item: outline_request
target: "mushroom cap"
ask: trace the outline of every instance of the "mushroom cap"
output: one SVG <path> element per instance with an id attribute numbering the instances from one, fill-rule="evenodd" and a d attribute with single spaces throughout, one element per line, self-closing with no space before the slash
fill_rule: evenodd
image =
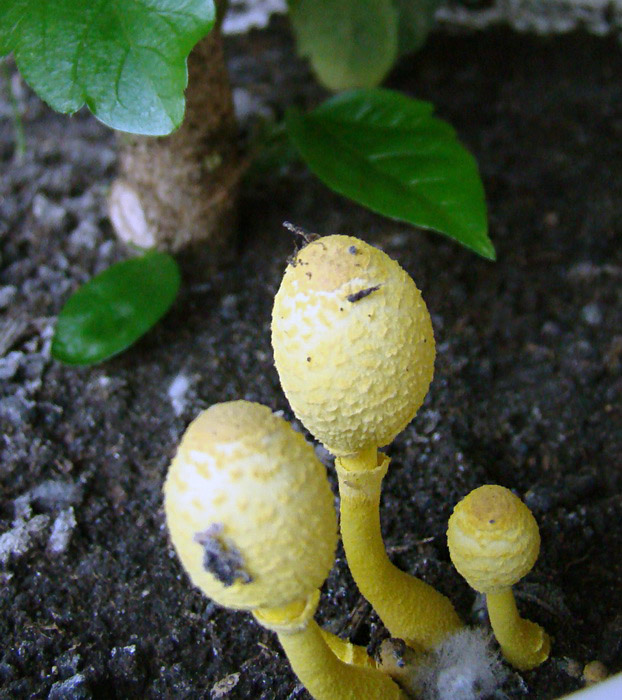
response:
<path id="1" fill-rule="evenodd" d="M 423 402 L 433 375 L 435 346 L 431 320 L 422 296 L 409 275 L 385 253 L 354 237 L 333 235 L 320 238 L 303 248 L 288 266 L 275 299 L 272 318 L 272 340 L 275 362 L 283 389 L 294 412 L 312 434 L 337 456 L 345 456 L 373 446 L 381 447 L 391 442 L 412 419 Z"/>
<path id="2" fill-rule="evenodd" d="M 456 505 L 449 521 L 447 535 L 450 556 L 455 567 L 474 590 L 483 593 L 491 593 L 513 585 L 531 570 L 539 554 L 540 538 L 537 524 L 531 512 L 523 502 L 508 489 L 497 485 L 485 485 L 474 490 Z"/>
<path id="3" fill-rule="evenodd" d="M 164 488 L 165 513 L 170 536 L 179 557 L 195 585 L 219 604 L 233 608 L 279 607 L 304 598 L 323 583 L 332 565 L 336 546 L 337 526 L 332 494 L 323 465 L 318 460 L 312 447 L 284 420 L 262 405 L 245 401 L 235 401 L 215 405 L 200 414 L 187 428 L 169 470 Z"/>

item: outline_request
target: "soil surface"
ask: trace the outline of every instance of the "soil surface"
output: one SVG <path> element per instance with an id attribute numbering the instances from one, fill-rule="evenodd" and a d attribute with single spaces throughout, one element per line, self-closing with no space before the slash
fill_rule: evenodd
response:
<path id="1" fill-rule="evenodd" d="M 21 164 L 16 161 L 10 112 L 5 93 L 0 124 L 0 234 L 2 238 L 0 289 L 1 464 L 0 471 L 0 698 L 309 698 L 290 670 L 274 636 L 258 627 L 248 614 L 223 611 L 192 588 L 169 545 L 163 521 L 161 489 L 166 469 L 184 428 L 201 408 L 236 397 L 262 402 L 292 418 L 273 367 L 269 331 L 272 300 L 294 241 L 280 226 L 287 219 L 317 232 L 358 234 L 396 258 L 416 280 L 432 313 L 438 348 L 435 378 L 423 409 L 388 450 L 393 461 L 383 489 L 382 518 L 387 547 L 396 564 L 449 594 L 466 621 L 485 626 L 481 605 L 450 564 L 444 534 L 451 507 L 474 486 L 497 482 L 523 497 L 540 523 L 543 549 L 534 571 L 515 588 L 521 612 L 544 626 L 554 638 L 551 659 L 533 672 L 508 675 L 506 697 L 555 698 L 582 686 L 582 665 L 598 659 L 612 672 L 622 671 L 622 420 L 622 250 L 622 49 L 616 41 L 576 34 L 547 40 L 498 30 L 482 35 L 433 36 L 422 53 L 399 64 L 388 85 L 433 102 L 477 157 L 485 184 L 498 263 L 484 261 L 443 237 L 384 219 L 331 193 L 302 166 L 294 165 L 248 181 L 242 202 L 237 261 L 207 281 L 187 283 L 167 317 L 129 351 L 96 367 L 66 367 L 49 358 L 54 319 L 71 290 L 127 253 L 113 238 L 105 213 L 105 196 L 115 170 L 115 136 L 86 113 L 70 118 L 53 114 L 26 90 L 19 96 L 28 146 Z M 289 104 L 313 105 L 324 96 L 294 53 L 283 19 L 266 30 L 229 41 L 229 61 L 240 95 L 279 117 Z M 318 619 L 332 630 L 373 648 L 386 632 L 352 584 L 341 549 L 323 593 Z M 329 455 L 319 451 L 334 481 Z"/>

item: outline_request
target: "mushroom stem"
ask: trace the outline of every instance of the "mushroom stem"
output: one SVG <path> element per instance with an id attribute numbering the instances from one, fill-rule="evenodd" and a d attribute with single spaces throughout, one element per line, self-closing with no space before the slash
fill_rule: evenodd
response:
<path id="1" fill-rule="evenodd" d="M 333 634 L 322 628 L 320 628 L 321 633 L 326 643 L 334 654 L 342 661 L 349 664 L 359 666 L 370 668 L 378 668 L 376 661 L 369 655 L 364 647 L 347 641 L 334 634 Z"/>
<path id="2" fill-rule="evenodd" d="M 356 453 L 350 455 L 339 457 L 336 461 L 346 470 L 350 472 L 364 472 L 376 469 L 379 465 L 379 458 L 382 453 L 379 453 L 375 445 L 363 449 Z M 388 460 L 387 465 L 388 468 Z"/>
<path id="3" fill-rule="evenodd" d="M 382 480 L 387 471 L 390 459 L 375 449 L 364 449 L 358 454 L 336 458 L 341 504 L 341 533 L 349 568 L 360 591 L 372 605 L 393 637 L 400 638 L 415 650 L 430 650 L 463 625 L 449 600 L 426 583 L 400 570 L 392 564 L 387 556 L 381 532 L 379 509 Z"/>
<path id="4" fill-rule="evenodd" d="M 300 601 L 281 608 L 255 610 L 254 614 L 259 623 L 277 633 L 278 638 L 296 675 L 315 700 L 359 700 L 363 698 L 370 700 L 406 700 L 406 696 L 395 682 L 381 671 L 375 668 L 352 665 L 339 659 L 327 643 L 323 632 L 312 616 L 317 605 L 318 597 L 317 593 L 306 601 Z"/>
<path id="5" fill-rule="evenodd" d="M 491 626 L 504 656 L 508 662 L 518 669 L 524 671 L 535 668 L 548 658 L 550 650 L 550 638 L 540 625 L 520 617 L 511 587 L 485 594 Z"/>

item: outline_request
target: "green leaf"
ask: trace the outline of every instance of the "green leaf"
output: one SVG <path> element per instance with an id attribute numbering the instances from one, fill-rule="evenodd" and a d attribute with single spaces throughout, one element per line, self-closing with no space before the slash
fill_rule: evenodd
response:
<path id="1" fill-rule="evenodd" d="M 291 138 L 310 169 L 331 189 L 381 214 L 443 233 L 490 260 L 495 258 L 494 248 L 488 236 L 485 197 L 475 158 L 458 142 L 453 127 L 433 116 L 433 104 L 411 99 L 390 90 L 371 89 L 350 92 L 333 97 L 310 113 L 288 112 L 287 123 Z"/>
<path id="2" fill-rule="evenodd" d="M 297 40 L 299 54 L 309 58 L 318 79 L 324 86 L 334 91 L 360 87 L 371 87 L 379 84 L 391 68 L 397 56 L 398 40 L 397 14 L 392 0 L 331 0 L 325 3 L 314 0 L 289 0 L 290 17 Z"/>
<path id="3" fill-rule="evenodd" d="M 394 0 L 399 17 L 399 30 L 398 34 L 400 55 L 417 51 L 422 47 L 434 23 L 434 15 L 442 0 Z"/>
<path id="4" fill-rule="evenodd" d="M 0 56 L 13 51 L 17 65 L 28 84 L 56 111 L 72 114 L 85 103 L 97 118 L 111 127 L 134 133 L 161 135 L 169 133 L 182 122 L 184 111 L 184 90 L 187 84 L 186 58 L 192 48 L 213 26 L 215 15 L 213 0 L 3 0 L 0 4 Z"/>
<path id="5" fill-rule="evenodd" d="M 155 251 L 151 251 L 141 256 L 115 264 L 78 289 L 68 300 L 59 315 L 52 344 L 52 357 L 68 364 L 85 365 L 97 363 L 123 351 L 149 330 L 167 311 L 176 297 L 180 282 L 178 266 L 174 259 L 169 255 Z"/>

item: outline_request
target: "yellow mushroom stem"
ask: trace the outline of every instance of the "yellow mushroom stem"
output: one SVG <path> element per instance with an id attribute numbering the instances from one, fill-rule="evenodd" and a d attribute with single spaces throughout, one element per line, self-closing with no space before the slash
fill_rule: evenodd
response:
<path id="1" fill-rule="evenodd" d="M 359 700 L 363 698 L 370 700 L 406 700 L 406 696 L 396 683 L 387 675 L 375 668 L 352 665 L 339 659 L 327 643 L 325 635 L 313 618 L 320 592 L 316 590 L 307 600 L 297 601 L 281 608 L 264 608 L 255 610 L 254 615 L 258 622 L 268 629 L 276 632 L 280 642 L 296 675 L 315 700 Z"/>
<path id="2" fill-rule="evenodd" d="M 492 629 L 504 656 L 511 665 L 522 671 L 530 670 L 538 666 L 548 658 L 550 651 L 550 638 L 540 625 L 529 620 L 520 617 L 511 587 L 492 592 L 486 594 L 487 607 Z"/>
<path id="3" fill-rule="evenodd" d="M 373 447 L 350 456 L 337 458 L 335 463 L 339 481 L 341 522 L 341 534 L 350 571 L 361 593 L 371 604 L 393 637 L 402 639 L 415 650 L 424 651 L 433 649 L 448 636 L 462 627 L 462 623 L 450 601 L 429 585 L 395 567 L 387 556 L 381 532 L 379 509 L 382 481 L 387 471 L 390 459 Z"/>
<path id="4" fill-rule="evenodd" d="M 349 664 L 359 666 L 370 668 L 379 668 L 378 664 L 367 652 L 365 647 L 346 641 L 322 628 L 320 628 L 321 633 L 326 643 L 333 653 L 342 661 Z"/>

